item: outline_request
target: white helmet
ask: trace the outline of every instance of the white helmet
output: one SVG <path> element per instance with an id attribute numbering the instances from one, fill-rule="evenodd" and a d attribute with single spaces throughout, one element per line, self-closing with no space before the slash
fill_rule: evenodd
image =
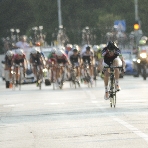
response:
<path id="1" fill-rule="evenodd" d="M 31 51 L 32 54 L 37 54 L 38 50 L 35 48 L 34 47 Z"/>
<path id="2" fill-rule="evenodd" d="M 97 52 L 99 50 L 99 46 L 98 45 L 94 45 L 93 48 L 94 52 Z"/>
<path id="3" fill-rule="evenodd" d="M 62 56 L 63 55 L 63 51 L 61 50 L 56 50 L 56 55 L 58 56 Z"/>
<path id="4" fill-rule="evenodd" d="M 13 52 L 9 50 L 8 50 L 6 54 L 8 57 L 13 56 Z"/>
<path id="5" fill-rule="evenodd" d="M 51 50 L 52 53 L 56 53 L 56 48 L 54 46 Z"/>
<path id="6" fill-rule="evenodd" d="M 18 55 L 24 55 L 24 53 L 22 49 L 19 49 L 17 52 Z"/>

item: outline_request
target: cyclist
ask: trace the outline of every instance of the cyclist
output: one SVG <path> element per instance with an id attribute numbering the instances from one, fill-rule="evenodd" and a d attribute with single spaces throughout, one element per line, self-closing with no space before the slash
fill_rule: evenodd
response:
<path id="1" fill-rule="evenodd" d="M 93 46 L 94 56 L 95 62 L 95 66 L 97 66 L 97 72 L 100 72 L 101 70 L 102 64 L 101 66 L 102 60 L 101 50 L 100 46 L 96 45 Z"/>
<path id="2" fill-rule="evenodd" d="M 91 77 L 91 83 L 93 83 L 93 71 L 94 59 L 94 55 L 93 51 L 92 51 L 90 46 L 86 46 L 86 48 L 82 50 L 81 55 L 81 67 L 83 64 L 84 63 L 88 62 L 89 66 L 90 75 Z M 82 73 L 82 79 L 83 77 L 83 71 Z"/>
<path id="3" fill-rule="evenodd" d="M 71 65 L 75 65 L 76 67 L 76 71 L 78 79 L 79 81 L 80 79 L 80 64 L 81 60 L 80 55 L 78 49 L 78 47 L 76 46 L 73 47 L 73 52 L 69 52 L 68 56 L 69 58 L 69 62 L 70 60 Z"/>
<path id="4" fill-rule="evenodd" d="M 68 54 L 72 49 L 72 44 L 67 44 L 65 48 L 65 52 L 67 56 Z"/>
<path id="5" fill-rule="evenodd" d="M 27 37 L 24 35 L 20 37 L 20 41 L 16 43 L 16 47 L 18 48 L 22 48 L 22 49 L 30 47 L 30 46 L 27 42 Z"/>
<path id="6" fill-rule="evenodd" d="M 35 66 L 37 66 L 35 65 L 39 66 L 41 76 L 42 75 L 42 71 L 44 64 L 44 58 L 41 52 L 40 52 L 35 48 L 33 48 L 30 54 L 30 63 L 32 64 L 34 76 L 34 83 L 37 79 L 37 71 L 35 70 L 37 70 Z"/>
<path id="7" fill-rule="evenodd" d="M 68 67 L 67 69 L 69 62 L 68 58 L 62 49 L 58 48 L 56 51 L 56 57 L 57 71 L 56 80 L 57 78 L 57 84 L 58 86 L 61 82 L 61 77 L 64 70 L 63 67 L 65 67 L 65 65 L 68 72 Z"/>
<path id="8" fill-rule="evenodd" d="M 51 50 L 51 51 L 48 56 L 47 65 L 48 65 L 48 69 L 52 68 L 54 76 L 51 75 L 51 80 L 54 80 L 52 78 L 53 76 L 55 81 L 56 77 L 56 49 L 54 46 Z"/>
<path id="9" fill-rule="evenodd" d="M 18 84 L 18 69 L 17 65 L 20 65 L 21 64 L 23 68 L 23 73 L 25 78 L 25 76 L 26 68 L 28 64 L 26 57 L 23 50 L 22 49 L 18 49 L 16 52 L 16 53 L 13 57 L 13 64 L 17 66 L 15 66 L 16 78 L 16 84 Z"/>
<path id="10" fill-rule="evenodd" d="M 14 62 L 12 62 L 14 54 L 11 50 L 9 50 L 6 52 L 5 59 L 5 75 L 8 76 L 4 79 L 6 79 L 6 88 L 9 88 L 9 85 L 12 80 L 12 76 L 11 71 L 12 63 Z"/>
<path id="11" fill-rule="evenodd" d="M 113 66 L 122 66 L 124 71 L 125 69 L 125 62 L 123 58 L 120 50 L 117 46 L 113 41 L 109 41 L 106 47 L 102 50 L 103 62 L 103 66 L 110 66 L 112 62 Z M 106 100 L 109 99 L 108 81 L 109 79 L 108 69 L 104 70 L 106 69 L 103 70 L 104 76 L 105 92 L 104 100 L 105 98 Z M 116 91 L 119 91 L 120 90 L 119 83 L 119 69 L 115 68 L 115 77 Z"/>

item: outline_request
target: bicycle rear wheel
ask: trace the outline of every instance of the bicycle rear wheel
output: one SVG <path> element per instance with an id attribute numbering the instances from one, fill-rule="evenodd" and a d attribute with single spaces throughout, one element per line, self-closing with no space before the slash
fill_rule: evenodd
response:
<path id="1" fill-rule="evenodd" d="M 19 83 L 18 81 L 19 85 L 19 90 L 21 90 L 21 82 L 22 80 L 21 71 L 19 77 Z"/>
<path id="2" fill-rule="evenodd" d="M 12 79 L 12 90 L 15 90 L 16 85 L 16 81 L 15 74 L 13 72 Z"/>

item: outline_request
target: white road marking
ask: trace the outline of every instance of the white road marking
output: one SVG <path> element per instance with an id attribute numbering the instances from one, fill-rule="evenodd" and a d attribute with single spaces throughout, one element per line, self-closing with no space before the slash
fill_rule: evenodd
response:
<path id="1" fill-rule="evenodd" d="M 125 100 L 122 102 L 147 102 L 147 100 L 141 100 L 143 99 L 139 100 L 132 100 L 128 99 L 130 100 Z"/>
<path id="2" fill-rule="evenodd" d="M 113 119 L 114 120 L 121 124 L 130 130 L 137 135 L 142 138 L 147 142 L 148 142 L 148 135 L 147 135 L 136 128 L 128 123 L 120 119 L 115 117 L 116 116 L 111 116 Z M 90 91 L 86 91 L 86 93 L 88 93 L 91 99 L 96 99 L 96 98 Z M 104 110 L 104 111 L 106 110 L 101 107 L 102 111 Z M 91 101 L 96 103 L 98 101 Z"/>
<path id="3" fill-rule="evenodd" d="M 44 103 L 44 105 L 64 105 L 66 103 Z"/>
<path id="4" fill-rule="evenodd" d="M 124 126 L 130 130 L 137 135 L 142 138 L 147 142 L 148 142 L 148 135 L 147 135 L 135 127 L 124 121 L 120 119 L 113 116 L 110 117 L 112 117 L 114 121 L 116 121 Z"/>
<path id="5" fill-rule="evenodd" d="M 3 107 L 20 107 L 25 105 L 23 104 L 12 104 L 8 105 L 3 105 Z"/>
<path id="6" fill-rule="evenodd" d="M 89 96 L 91 100 L 96 100 L 95 94 L 94 96 L 91 92 L 92 91 L 86 91 L 84 90 Z"/>

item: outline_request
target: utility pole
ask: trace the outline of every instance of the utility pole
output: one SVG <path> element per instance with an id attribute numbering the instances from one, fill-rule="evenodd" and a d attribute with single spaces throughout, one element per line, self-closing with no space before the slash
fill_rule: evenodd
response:
<path id="1" fill-rule="evenodd" d="M 62 22 L 61 9 L 61 0 L 57 0 L 58 6 L 58 17 L 59 27 L 62 26 Z"/>
<path id="2" fill-rule="evenodd" d="M 135 2 L 135 21 L 138 21 L 139 20 L 138 13 L 138 0 L 134 0 Z"/>

